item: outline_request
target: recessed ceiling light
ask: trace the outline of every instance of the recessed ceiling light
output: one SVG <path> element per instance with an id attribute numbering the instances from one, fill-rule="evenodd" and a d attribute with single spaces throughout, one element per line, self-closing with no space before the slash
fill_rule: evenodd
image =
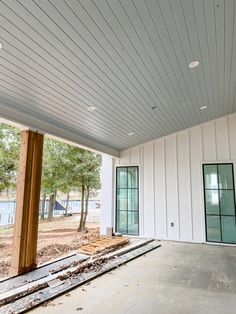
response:
<path id="1" fill-rule="evenodd" d="M 90 106 L 86 109 L 89 111 L 95 111 L 96 109 L 96 107 L 94 106 Z"/>
<path id="2" fill-rule="evenodd" d="M 3 45 L 1 41 L 0 43 L 0 49 L 4 48 L 3 47 Z"/>
<path id="3" fill-rule="evenodd" d="M 206 104 L 205 106 L 200 107 L 200 110 L 203 110 L 207 108 Z"/>
<path id="4" fill-rule="evenodd" d="M 190 63 L 189 64 L 189 68 L 192 68 L 190 69 L 197 67 L 198 66 L 200 62 L 196 60 L 195 60 Z"/>
<path id="5" fill-rule="evenodd" d="M 130 136 L 134 135 L 134 133 L 132 132 L 128 132 L 130 133 L 126 133 Z"/>

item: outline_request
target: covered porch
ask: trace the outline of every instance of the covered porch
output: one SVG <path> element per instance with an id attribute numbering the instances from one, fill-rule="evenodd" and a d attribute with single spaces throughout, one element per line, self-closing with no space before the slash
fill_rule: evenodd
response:
<path id="1" fill-rule="evenodd" d="M 21 127 L 21 146 L 15 231 L 14 236 L 14 254 L 12 262 L 12 275 L 17 276 L 37 268 L 36 255 L 43 142 L 45 134 L 71 144 L 102 154 L 102 190 L 101 235 L 119 233 L 130 238 L 152 239 L 164 241 L 161 248 L 138 259 L 127 266 L 108 274 L 62 298 L 52 307 L 40 308 L 38 312 L 76 311 L 108 313 L 112 311 L 119 313 L 181 313 L 228 313 L 234 311 L 234 301 L 236 274 L 234 269 L 236 236 L 236 193 L 235 189 L 236 167 L 236 2 L 232 0 L 106 0 L 102 1 L 84 0 L 26 0 L 14 1 L 2 0 L 0 6 L 0 120 Z"/>

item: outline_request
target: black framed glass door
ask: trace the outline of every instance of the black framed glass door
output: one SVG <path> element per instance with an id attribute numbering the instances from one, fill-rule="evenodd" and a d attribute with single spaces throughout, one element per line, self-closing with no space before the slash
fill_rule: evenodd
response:
<path id="1" fill-rule="evenodd" d="M 204 187 L 205 209 L 206 236 L 206 240 L 210 242 L 236 243 L 236 219 L 235 196 L 235 190 L 234 177 L 233 164 L 229 163 L 225 164 L 221 163 L 221 164 L 203 164 Z"/>
<path id="2" fill-rule="evenodd" d="M 127 167 L 117 167 L 116 170 L 116 231 L 122 234 L 133 235 L 139 235 L 139 181 L 138 166 L 129 166 Z"/>

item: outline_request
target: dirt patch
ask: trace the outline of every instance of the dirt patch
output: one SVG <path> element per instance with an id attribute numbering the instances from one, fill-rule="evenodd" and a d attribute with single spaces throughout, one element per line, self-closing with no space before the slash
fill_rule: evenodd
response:
<path id="1" fill-rule="evenodd" d="M 58 244 L 54 243 L 40 249 L 37 253 L 37 260 L 38 264 L 40 264 L 44 263 L 61 256 L 73 250 L 73 247 L 69 245 L 63 244 Z"/>
<path id="2" fill-rule="evenodd" d="M 38 244 L 37 261 L 38 265 L 48 262 L 67 255 L 72 251 L 78 250 L 81 245 L 87 244 L 95 240 L 99 237 L 99 228 L 90 228 L 83 232 L 77 232 L 72 230 L 68 228 L 60 229 L 61 232 L 55 232 L 55 228 L 50 229 L 52 230 L 47 230 L 47 234 L 44 232 L 39 232 L 38 240 Z M 10 268 L 12 251 L 12 241 L 9 240 L 9 235 L 1 237 L 0 250 L 0 278 L 6 277 L 8 274 Z"/>
<path id="3" fill-rule="evenodd" d="M 11 264 L 10 261 L 0 261 L 0 277 L 4 277 L 8 275 Z"/>
<path id="4" fill-rule="evenodd" d="M 75 237 L 72 242 L 73 247 L 76 249 L 77 249 L 82 245 L 87 244 L 87 243 L 95 241 L 98 237 L 99 239 L 99 228 L 95 228 L 93 229 L 89 229 L 83 232 L 77 233 Z"/>

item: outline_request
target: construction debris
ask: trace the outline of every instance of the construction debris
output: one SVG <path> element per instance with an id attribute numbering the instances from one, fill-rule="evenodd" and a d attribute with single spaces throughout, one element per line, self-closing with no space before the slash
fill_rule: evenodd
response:
<path id="1" fill-rule="evenodd" d="M 0 292 L 0 306 L 1 304 L 0 313 L 22 313 L 46 301 L 51 300 L 60 294 L 65 292 L 69 296 L 69 291 L 75 287 L 86 283 L 90 284 L 91 280 L 102 274 L 119 266 L 160 246 L 159 241 L 147 240 L 140 240 L 138 241 L 134 241 L 125 248 L 119 248 L 114 252 L 107 253 L 102 256 L 98 255 L 94 256 L 94 255 L 85 261 L 81 261 L 76 267 L 72 266 L 65 270 L 53 275 L 48 275 L 47 277 L 36 280 L 32 282 L 28 282 L 17 288 L 12 287 L 11 289 L 3 293 Z M 115 242 L 113 242 L 112 244 L 114 249 Z M 14 279 L 10 277 L 9 282 Z M 0 284 L 0 291 L 2 291 L 1 286 L 1 281 Z"/>
<path id="2" fill-rule="evenodd" d="M 64 257 L 71 253 L 77 251 L 79 247 L 97 239 L 100 235 L 99 228 L 90 228 L 82 232 L 77 232 L 76 229 L 58 229 L 47 229 L 39 231 L 39 237 L 37 257 L 37 262 L 38 266 L 52 261 L 59 258 Z M 12 246 L 12 235 L 4 234 L 0 233 L 0 280 L 5 278 L 8 276 L 11 264 Z M 56 226 L 57 221 L 53 221 L 53 225 Z"/>
<path id="3" fill-rule="evenodd" d="M 73 251 L 73 247 L 69 245 L 65 244 L 58 244 L 54 243 L 56 244 L 51 244 L 40 249 L 37 253 L 37 260 L 41 262 L 42 263 L 44 263 L 52 259 L 52 257 L 57 258 L 55 257 L 60 256 L 64 253 L 70 252 Z"/>
<path id="4" fill-rule="evenodd" d="M 46 287 L 50 287 L 60 285 L 60 281 L 76 276 L 81 273 L 87 273 L 92 271 L 96 272 L 101 269 L 102 265 L 112 258 L 114 256 L 108 257 L 102 257 L 98 256 L 96 259 L 92 258 L 86 262 L 74 261 L 71 266 L 75 266 L 70 271 L 60 274 L 62 270 L 67 269 L 69 265 L 62 266 L 58 269 L 50 271 L 51 275 L 40 281 L 38 279 L 38 284 L 36 284 L 26 281 L 23 289 L 20 287 L 15 289 L 15 291 L 12 295 L 11 291 L 6 293 L 2 295 L 2 299 L 0 301 L 0 305 L 6 304 L 15 300 L 19 298 L 40 290 Z M 112 237 L 113 238 L 102 238 L 95 241 L 88 245 L 84 246 L 87 250 L 88 254 L 94 254 L 103 252 L 109 250 L 113 250 L 126 244 L 129 243 L 129 240 L 124 238 L 124 239 Z M 59 276 L 55 275 L 55 273 L 59 273 Z"/>
<path id="5" fill-rule="evenodd" d="M 91 255 L 97 254 L 105 251 L 109 251 L 125 245 L 129 243 L 130 242 L 129 239 L 121 237 L 103 237 L 105 238 L 100 238 L 95 241 L 90 243 L 86 245 L 82 245 L 79 250 L 79 254 L 80 253 Z"/>

